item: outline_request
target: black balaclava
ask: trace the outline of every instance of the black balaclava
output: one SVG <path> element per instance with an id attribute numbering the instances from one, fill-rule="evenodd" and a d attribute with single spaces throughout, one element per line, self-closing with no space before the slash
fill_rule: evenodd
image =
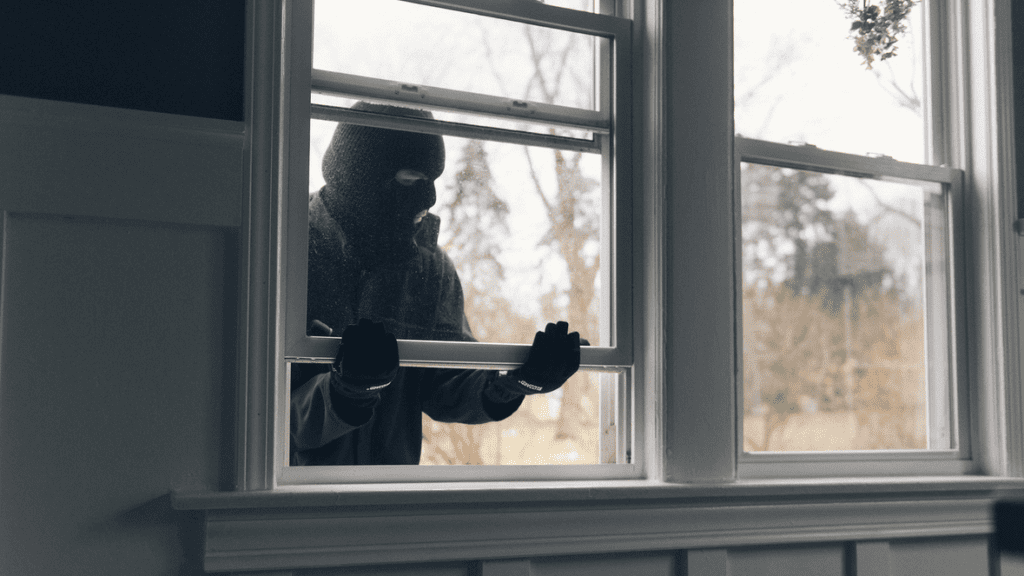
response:
<path id="1" fill-rule="evenodd" d="M 416 254 L 415 235 L 419 227 L 415 217 L 435 204 L 436 196 L 433 182 L 443 171 L 446 158 L 442 136 L 339 123 L 323 159 L 322 170 L 326 184 L 321 194 L 326 210 L 341 225 L 352 253 L 366 265 L 403 261 Z M 431 112 L 400 107 L 359 102 L 351 109 L 402 116 L 433 119 Z M 394 177 L 403 168 L 424 173 L 428 180 L 420 180 L 409 186 L 402 185 Z"/>

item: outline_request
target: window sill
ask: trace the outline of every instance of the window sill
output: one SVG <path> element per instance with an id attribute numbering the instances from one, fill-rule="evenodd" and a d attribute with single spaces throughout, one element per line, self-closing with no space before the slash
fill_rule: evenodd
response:
<path id="1" fill-rule="evenodd" d="M 993 501 L 1024 496 L 1024 479 L 986 477 L 931 477 L 749 481 L 711 485 L 681 485 L 638 481 L 519 483 L 432 484 L 293 487 L 254 492 L 175 493 L 174 508 L 205 511 L 205 567 L 210 571 L 301 568 L 539 556 L 851 540 L 990 534 Z"/>

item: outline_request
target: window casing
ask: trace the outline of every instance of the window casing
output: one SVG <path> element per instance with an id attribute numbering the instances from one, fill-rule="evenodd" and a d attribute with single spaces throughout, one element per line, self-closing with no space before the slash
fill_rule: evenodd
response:
<path id="1" fill-rule="evenodd" d="M 599 39 L 596 106 L 590 110 L 374 78 L 312 68 L 313 2 L 293 2 L 288 5 L 289 52 L 286 58 L 292 98 L 287 107 L 287 195 L 281 199 L 285 220 L 282 278 L 283 350 L 277 375 L 288 374 L 287 362 L 332 362 L 339 339 L 307 335 L 306 309 L 307 205 L 310 118 L 540 147 L 599 153 L 602 159 L 601 242 L 601 345 L 583 347 L 580 370 L 604 372 L 600 377 L 600 458 L 605 464 L 588 465 L 475 467 L 449 471 L 434 467 L 405 467 L 397 472 L 371 467 L 288 467 L 288 434 L 279 432 L 276 439 L 277 484 L 472 479 L 630 478 L 640 475 L 632 431 L 633 323 L 632 207 L 630 75 L 633 45 L 629 20 L 610 15 L 589 13 L 521 1 L 502 7 L 485 7 L 469 1 L 414 1 L 419 4 L 580 33 Z M 403 366 L 504 369 L 516 368 L 525 359 L 529 344 L 510 344 L 399 340 L 399 355 Z M 593 135 L 589 138 L 575 138 L 440 120 L 391 117 L 332 105 L 333 97 L 353 98 L 453 112 L 580 129 Z M 277 420 L 280 426 L 287 418 L 290 382 L 284 381 L 277 390 Z"/>

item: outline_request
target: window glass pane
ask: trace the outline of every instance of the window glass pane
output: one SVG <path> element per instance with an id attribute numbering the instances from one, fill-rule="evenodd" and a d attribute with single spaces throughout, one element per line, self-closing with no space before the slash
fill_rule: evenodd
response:
<path id="1" fill-rule="evenodd" d="M 513 465 L 603 464 L 628 463 L 628 458 L 616 463 L 614 446 L 601 447 L 601 442 L 616 442 L 614 433 L 602 440 L 600 433 L 602 403 L 607 403 L 612 414 L 623 379 L 621 374 L 581 370 L 560 389 L 552 393 L 528 396 L 519 410 L 505 420 L 479 425 L 456 424 L 437 422 L 423 414 L 423 441 L 420 463 L 425 465 L 454 464 Z M 614 417 L 608 424 L 614 426 Z"/>
<path id="2" fill-rule="evenodd" d="M 930 182 L 873 180 L 743 163 L 741 171 L 742 193 L 744 447 L 746 451 L 914 449 L 951 448 L 951 424 L 948 291 L 950 273 L 948 247 L 948 211 L 942 185 Z"/>
<path id="3" fill-rule="evenodd" d="M 805 142 L 827 149 L 858 154 L 879 153 L 910 162 L 926 162 L 926 125 L 924 100 L 927 94 L 924 81 L 922 14 L 928 7 L 922 2 L 910 11 L 906 33 L 898 38 L 896 56 L 874 64 L 868 71 L 850 36 L 851 23 L 839 2 L 816 0 L 791 0 L 783 3 L 754 0 L 734 0 L 735 131 L 745 137 L 781 142 Z"/>
<path id="4" fill-rule="evenodd" d="M 590 36 L 391 0 L 339 0 L 316 2 L 313 63 L 315 68 L 414 84 L 474 92 L 497 96 L 589 109 L 595 107 L 595 39 Z"/>
<path id="5" fill-rule="evenodd" d="M 609 303 L 601 300 L 602 263 L 599 258 L 602 243 L 608 243 L 601 156 L 594 154 L 444 136 L 445 160 L 443 172 L 434 183 L 436 200 L 419 227 L 439 218 L 437 244 L 453 260 L 464 297 L 465 313 L 474 339 L 487 342 L 529 343 L 545 323 L 563 319 L 593 345 L 601 345 L 601 327 L 609 323 Z M 337 126 L 334 122 L 311 120 L 310 194 L 319 195 L 324 183 L 322 160 Z M 416 324 L 415 320 L 391 321 L 380 315 L 400 339 L 458 340 L 458 335 L 447 336 Z M 319 318 L 317 310 L 334 310 L 317 301 L 321 289 L 314 285 L 314 272 L 310 272 L 309 320 L 320 319 L 337 331 L 344 328 L 345 315 Z M 350 194 L 372 196 L 372 187 L 349 189 Z M 377 296 L 369 293 L 359 296 L 371 300 Z M 379 185 L 382 191 L 392 185 L 386 182 Z M 311 258 L 311 270 L 316 268 L 316 258 Z M 375 165 L 386 161 L 374 158 Z"/>

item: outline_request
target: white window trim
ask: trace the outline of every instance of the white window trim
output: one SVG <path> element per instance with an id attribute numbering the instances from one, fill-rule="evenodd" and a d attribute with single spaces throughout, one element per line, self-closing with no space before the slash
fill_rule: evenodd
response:
<path id="1" fill-rule="evenodd" d="M 206 568 L 212 570 L 292 569 L 388 562 L 443 561 L 650 549 L 667 549 L 991 533 L 991 501 L 1009 495 L 1021 497 L 1024 448 L 1018 348 L 1015 238 L 1012 231 L 1015 201 L 1010 0 L 975 0 L 951 16 L 962 33 L 949 44 L 967 46 L 969 101 L 942 104 L 954 113 L 962 109 L 972 128 L 953 155 L 966 172 L 969 291 L 969 360 L 974 476 L 882 477 L 751 480 L 737 478 L 733 249 L 731 74 L 731 5 L 717 0 L 686 3 L 636 0 L 635 46 L 648 64 L 633 72 L 637 92 L 635 132 L 642 159 L 634 171 L 635 207 L 644 225 L 633 248 L 646 280 L 635 299 L 635 314 L 651 319 L 635 342 L 645 394 L 635 407 L 635 426 L 649 441 L 643 447 L 645 480 L 277 487 L 273 473 L 275 352 L 282 336 L 277 298 L 281 256 L 277 248 L 282 186 L 274 162 L 279 155 L 280 102 L 290 94 L 287 79 L 276 78 L 273 63 L 282 57 L 281 11 L 271 3 L 249 0 L 246 184 L 240 242 L 242 250 L 236 491 L 175 494 L 175 507 L 205 511 Z M 470 538 L 449 537 L 454 505 L 476 530 Z M 557 539 L 533 538 L 528 528 L 552 524 L 560 529 Z M 511 509 L 524 531 L 507 530 Z M 412 520 L 420 530 L 394 531 Z M 600 509 L 610 516 L 582 515 Z M 622 540 L 623 528 L 637 536 Z"/>

